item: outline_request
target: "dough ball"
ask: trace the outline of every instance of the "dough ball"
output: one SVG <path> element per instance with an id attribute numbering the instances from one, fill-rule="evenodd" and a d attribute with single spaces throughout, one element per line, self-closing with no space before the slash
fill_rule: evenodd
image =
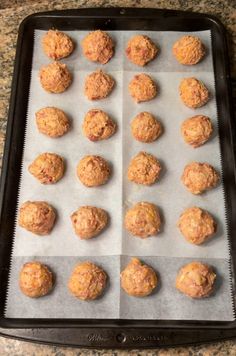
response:
<path id="1" fill-rule="evenodd" d="M 116 125 L 114 121 L 108 116 L 108 114 L 101 110 L 97 109 L 93 109 L 89 111 L 88 111 L 84 119 L 83 126 L 83 132 L 84 134 L 89 140 L 94 141 L 98 141 L 102 140 L 107 139 L 113 135 L 115 133 L 116 129 Z"/>
<path id="2" fill-rule="evenodd" d="M 40 235 L 45 235 L 49 234 L 53 227 L 55 222 L 56 216 L 55 211 L 52 206 L 45 202 L 41 201 L 27 201 L 20 206 L 19 217 L 19 225 L 29 231 L 35 234 Z"/>
<path id="3" fill-rule="evenodd" d="M 152 293 L 153 290 L 157 287 L 158 281 L 157 276 L 154 270 L 150 266 L 143 264 L 140 260 L 136 258 L 132 258 L 130 262 L 126 267 L 121 273 L 121 285 L 124 290 L 128 295 L 136 297 L 143 297 L 147 296 Z"/>
<path id="4" fill-rule="evenodd" d="M 107 276 L 105 272 L 101 268 L 94 264 L 90 262 L 84 262 L 76 265 L 71 275 L 69 280 L 68 287 L 71 293 L 76 297 L 82 300 L 93 300 L 99 297 L 105 289 L 107 280 Z"/>
<path id="5" fill-rule="evenodd" d="M 213 271 L 211 267 L 205 264 L 198 262 L 192 262 L 182 267 L 179 272 L 176 279 L 176 288 L 183 293 L 190 297 L 195 298 L 199 298 L 208 297 L 212 293 L 214 284 L 216 278 L 216 274 Z"/>
<path id="6" fill-rule="evenodd" d="M 162 133 L 162 127 L 159 121 L 155 119 L 155 117 L 151 114 L 147 112 L 141 112 L 134 118 L 131 124 L 131 128 L 133 137 L 138 141 L 148 143 L 155 141 Z"/>
<path id="7" fill-rule="evenodd" d="M 181 132 L 185 142 L 194 147 L 195 148 L 200 146 L 204 144 L 210 137 L 213 131 L 213 127 L 211 121 L 208 116 L 201 115 L 197 115 L 195 116 L 187 119 L 182 123 L 181 128 Z"/>
<path id="8" fill-rule="evenodd" d="M 27 296 L 33 298 L 37 298 L 43 296 L 47 294 L 51 291 L 53 284 L 53 277 L 52 273 L 48 268 L 48 267 L 41 263 L 36 261 L 32 261 L 24 264 L 20 272 L 19 281 L 19 285 L 22 292 Z"/>
<path id="9" fill-rule="evenodd" d="M 173 47 L 173 53 L 178 62 L 185 65 L 192 65 L 196 64 L 200 61 L 201 61 L 205 54 L 205 48 L 203 44 L 199 38 L 194 36 L 186 35 L 180 38 L 180 39 L 176 41 Z"/>
<path id="10" fill-rule="evenodd" d="M 107 97 L 111 92 L 114 86 L 115 82 L 113 78 L 112 77 L 101 70 L 98 70 L 88 75 L 85 81 L 85 89 L 84 87 L 85 94 L 89 100 L 99 100 Z"/>
<path id="11" fill-rule="evenodd" d="M 36 112 L 36 123 L 39 131 L 44 134 L 50 137 L 54 138 L 63 136 L 68 131 L 70 127 L 70 123 L 68 118 L 65 113 L 61 110 L 57 108 L 53 107 L 45 107 Z"/>
<path id="12" fill-rule="evenodd" d="M 219 175 L 212 166 L 206 163 L 193 162 L 186 165 L 182 176 L 181 179 L 183 183 L 190 192 L 194 194 L 200 194 L 207 190 L 214 188 L 217 184 L 219 180 Z"/>
<path id="13" fill-rule="evenodd" d="M 135 64 L 140 66 L 144 66 L 149 62 L 155 58 L 158 52 L 158 50 L 156 46 L 148 36 L 144 35 L 134 35 L 128 42 L 126 49 L 126 54 L 129 60 Z"/>
<path id="14" fill-rule="evenodd" d="M 202 244 L 212 236 L 216 231 L 216 227 L 217 227 L 216 223 L 211 215 L 206 211 L 197 207 L 192 207 L 185 210 L 181 215 L 178 222 L 178 226 L 181 232 L 187 241 L 193 244 L 198 245 Z"/>
<path id="15" fill-rule="evenodd" d="M 102 64 L 106 64 L 112 57 L 114 53 L 114 44 L 110 36 L 105 32 L 100 30 L 97 30 L 90 33 L 83 39 L 82 44 L 83 52 L 85 57 L 91 61 L 96 62 L 98 62 Z"/>
<path id="16" fill-rule="evenodd" d="M 59 62 L 53 62 L 46 66 L 43 66 L 40 70 L 39 77 L 40 75 L 40 81 L 42 86 L 47 92 L 54 93 L 61 93 L 65 91 L 70 85 L 72 81 L 72 77 L 66 65 Z"/>
<path id="17" fill-rule="evenodd" d="M 140 152 L 132 159 L 129 165 L 128 170 L 128 179 L 133 182 L 138 183 L 136 184 L 150 185 L 156 182 L 159 177 L 161 169 L 161 166 L 159 162 L 156 157 L 155 157 L 151 154 L 144 152 Z"/>
<path id="18" fill-rule="evenodd" d="M 71 220 L 76 234 L 82 239 L 89 239 L 98 235 L 106 226 L 108 222 L 108 215 L 106 211 L 100 208 L 95 207 L 91 206 L 82 206 L 76 211 L 71 215 Z"/>
<path id="19" fill-rule="evenodd" d="M 180 97 L 185 105 L 190 108 L 198 108 L 203 106 L 208 102 L 210 95 L 208 90 L 204 84 L 196 78 L 191 77 L 189 78 L 183 78 L 181 82 L 179 88 Z"/>
<path id="20" fill-rule="evenodd" d="M 41 182 L 39 183 L 46 184 L 52 184 L 57 182 L 63 177 L 65 168 L 64 163 L 64 161 L 62 157 L 56 154 L 52 153 L 44 153 L 42 154 L 41 154 L 30 164 L 28 169 L 31 174 Z"/>
<path id="21" fill-rule="evenodd" d="M 77 173 L 78 177 L 83 184 L 88 187 L 92 187 L 99 186 L 105 184 L 108 180 L 110 176 L 111 172 L 111 170 L 106 160 L 103 158 L 99 156 L 92 155 L 88 155 L 81 159 L 77 167 Z"/>
<path id="22" fill-rule="evenodd" d="M 55 60 L 63 58 L 69 56 L 72 52 L 74 48 L 74 45 L 71 38 L 67 35 L 64 33 L 57 30 L 50 30 L 43 36 L 42 43 L 43 49 L 46 55 L 51 58 Z"/>
<path id="23" fill-rule="evenodd" d="M 149 75 L 143 73 L 141 74 L 135 75 L 133 79 L 130 81 L 129 86 L 129 90 L 130 94 L 137 103 L 142 102 L 148 101 L 154 98 L 157 94 L 157 87 L 155 83 Z"/>
<path id="24" fill-rule="evenodd" d="M 132 235 L 144 238 L 155 235 L 159 232 L 160 228 L 161 222 L 159 211 L 157 207 L 153 204 L 146 202 L 140 202 L 135 204 L 132 208 L 128 210 L 125 216 L 125 227 Z"/>

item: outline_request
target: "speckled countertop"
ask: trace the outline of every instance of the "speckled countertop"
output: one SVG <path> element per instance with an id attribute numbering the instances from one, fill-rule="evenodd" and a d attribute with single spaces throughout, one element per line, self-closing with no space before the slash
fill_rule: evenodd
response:
<path id="1" fill-rule="evenodd" d="M 0 169 L 4 142 L 11 85 L 18 27 L 21 21 L 28 15 L 36 12 L 57 9 L 62 9 L 88 7 L 107 7 L 111 6 L 132 7 L 149 7 L 185 10 L 214 14 L 221 20 L 228 30 L 229 36 L 230 55 L 231 65 L 231 75 L 236 80 L 236 11 L 235 0 L 202 0 L 196 1 L 192 0 L 188 1 L 182 0 L 177 1 L 173 0 L 80 0 L 41 0 L 40 2 L 36 0 L 0 0 L 0 108 Z M 0 355 L 22 356 L 35 355 L 56 355 L 60 356 L 85 355 L 154 355 L 168 356 L 177 355 L 185 356 L 190 355 L 209 356 L 218 355 L 222 356 L 227 355 L 236 355 L 236 340 L 221 342 L 212 344 L 193 347 L 151 350 L 140 350 L 126 351 L 108 350 L 110 351 L 98 350 L 75 349 L 40 345 L 2 338 L 0 336 Z"/>

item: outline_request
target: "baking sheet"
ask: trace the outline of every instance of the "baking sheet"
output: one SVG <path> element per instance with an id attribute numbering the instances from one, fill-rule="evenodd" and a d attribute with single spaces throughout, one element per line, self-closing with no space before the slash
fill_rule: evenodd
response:
<path id="1" fill-rule="evenodd" d="M 214 79 L 210 46 L 210 30 L 194 33 L 202 39 L 208 49 L 208 54 L 204 60 L 196 66 L 189 67 L 178 65 L 172 57 L 171 48 L 176 39 L 184 33 L 159 32 L 145 31 L 160 47 L 160 54 L 151 64 L 144 68 L 137 67 L 129 63 L 122 54 L 128 39 L 135 32 L 111 31 L 110 33 L 116 43 L 116 56 L 104 67 L 88 62 L 81 54 L 80 43 L 87 31 L 67 31 L 77 43 L 75 52 L 63 62 L 68 65 L 73 74 L 73 82 L 70 88 L 62 94 L 48 94 L 40 86 L 38 75 L 39 68 L 50 61 L 42 52 L 40 43 L 43 32 L 36 30 L 35 40 L 25 145 L 19 201 L 20 205 L 27 200 L 46 200 L 57 209 L 59 218 L 50 236 L 38 237 L 16 226 L 12 268 L 6 316 L 14 317 L 25 310 L 32 301 L 17 293 L 13 302 L 13 292 L 17 286 L 17 271 L 19 271 L 19 261 L 34 259 L 43 256 L 49 264 L 56 260 L 68 267 L 68 261 L 87 256 L 103 260 L 104 256 L 116 260 L 120 255 L 143 256 L 144 260 L 153 258 L 160 263 L 168 278 L 175 278 L 177 271 L 175 259 L 182 265 L 187 257 L 194 259 L 205 258 L 213 258 L 227 288 L 222 288 L 217 300 L 207 299 L 213 305 L 219 302 L 219 312 L 216 316 L 210 315 L 208 302 L 201 302 L 202 309 L 189 306 L 184 296 L 182 305 L 175 297 L 179 293 L 174 293 L 169 305 L 172 317 L 167 314 L 157 315 L 147 308 L 140 317 L 146 319 L 171 319 L 220 320 L 233 320 L 228 263 L 227 227 L 224 208 L 224 197 L 222 184 L 215 189 L 199 197 L 191 195 L 183 186 L 180 179 L 185 164 L 194 160 L 210 162 L 216 169 L 221 170 L 219 142 L 217 128 L 217 117 L 214 93 Z M 183 209 L 192 205 L 197 205 L 208 210 L 216 217 L 218 224 L 217 236 L 203 246 L 194 246 L 187 243 L 176 228 L 176 222 Z M 163 217 L 163 230 L 158 236 L 143 240 L 130 236 L 123 228 L 122 216 L 128 207 L 140 200 L 153 202 L 159 206 Z M 81 241 L 75 234 L 70 223 L 70 214 L 82 205 L 94 205 L 106 209 L 111 217 L 109 227 L 98 237 L 89 241 Z M 129 160 L 142 149 L 157 156 L 163 164 L 163 172 L 160 181 L 151 187 L 138 186 L 127 181 L 126 175 Z M 113 174 L 108 184 L 97 188 L 85 188 L 76 177 L 76 164 L 86 154 L 100 154 L 112 164 Z M 45 151 L 58 153 L 66 159 L 66 174 L 57 184 L 48 186 L 42 185 L 28 173 L 28 166 L 37 155 Z M 34 115 L 36 111 L 45 106 L 55 106 L 64 110 L 72 119 L 72 130 L 64 137 L 53 140 L 37 132 Z M 118 124 L 118 132 L 107 141 L 97 143 L 91 142 L 82 135 L 81 127 L 85 113 L 91 108 L 100 108 L 109 113 Z M 214 125 L 213 139 L 202 147 L 194 150 L 183 143 L 179 132 L 181 121 L 198 113 L 210 116 Z M 164 127 L 164 135 L 153 144 L 138 143 L 132 139 L 129 125 L 132 118 L 140 111 L 150 111 L 160 119 Z M 211 101 L 201 109 L 193 110 L 186 108 L 180 101 L 178 94 L 178 86 L 181 79 L 188 76 L 195 76 L 205 82 L 212 95 Z M 101 101 L 91 102 L 83 95 L 84 80 L 89 73 L 98 68 L 102 68 L 114 77 L 116 82 L 115 89 L 109 97 Z M 159 95 L 152 101 L 136 105 L 127 93 L 128 83 L 134 74 L 150 70 L 160 89 Z M 137 318 L 136 303 L 132 298 L 125 298 L 116 293 L 116 303 L 120 305 L 119 317 L 133 319 Z M 87 302 L 82 315 L 79 308 L 75 317 L 91 318 Z M 120 265 L 116 264 L 112 270 L 116 275 L 115 281 L 119 284 Z M 101 318 L 100 309 L 94 308 L 91 315 L 95 318 Z M 48 317 L 48 310 L 40 308 L 40 317 Z M 170 293 L 170 286 L 163 282 L 163 293 Z M 113 315 L 106 306 L 106 318 L 113 318 Z M 62 287 L 59 280 L 53 295 Z M 59 309 L 61 304 L 56 302 L 54 308 Z M 179 154 L 173 154 L 177 146 Z M 62 270 L 60 280 L 65 277 Z M 149 298 L 158 297 L 159 292 Z M 224 307 L 228 300 L 226 314 Z M 178 302 L 180 309 L 174 308 Z M 121 257 L 124 262 L 127 257 Z M 165 279 L 165 273 L 161 278 Z"/>

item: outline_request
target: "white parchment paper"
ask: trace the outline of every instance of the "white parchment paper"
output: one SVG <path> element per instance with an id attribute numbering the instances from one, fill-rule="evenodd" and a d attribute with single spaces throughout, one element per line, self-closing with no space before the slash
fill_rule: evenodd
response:
<path id="1" fill-rule="evenodd" d="M 22 184 L 20 196 L 20 205 L 27 200 L 45 200 L 50 202 L 58 212 L 57 222 L 50 236 L 39 238 L 18 226 L 16 228 L 16 237 L 14 255 L 82 256 L 87 255 L 106 255 L 119 254 L 121 249 L 121 239 L 122 213 L 122 104 L 122 79 L 121 72 L 108 72 L 116 79 L 116 86 L 109 99 L 105 99 L 100 103 L 91 103 L 83 96 L 83 86 L 85 77 L 89 72 L 75 72 L 72 86 L 63 94 L 50 95 L 41 88 L 38 78 L 38 70 L 33 70 L 32 75 L 30 103 L 22 176 Z M 94 205 L 105 209 L 109 213 L 110 219 L 109 227 L 96 239 L 85 241 L 78 238 L 74 233 L 70 219 L 70 214 L 83 205 Z M 55 106 L 60 108 L 70 115 L 73 127 L 70 132 L 61 138 L 53 140 L 38 133 L 35 121 L 35 112 L 41 108 L 43 103 L 47 106 Z M 76 173 L 76 167 L 80 159 L 88 154 L 94 154 L 103 156 L 112 165 L 112 177 L 106 185 L 95 188 L 86 188 L 78 179 Z M 28 167 L 37 155 L 44 152 L 55 152 L 66 159 L 66 174 L 56 185 L 41 185 L 28 171 Z M 98 143 L 90 142 L 82 133 L 82 123 L 87 110 L 98 107 L 104 110 L 110 114 L 117 123 L 118 131 L 111 139 Z M 33 93 L 38 93 L 36 101 Z"/>
<path id="2" fill-rule="evenodd" d="M 146 240 L 132 237 L 124 228 L 123 233 L 123 249 L 126 254 L 134 254 L 151 255 L 155 250 L 158 256 L 165 256 L 168 250 L 168 256 L 177 256 L 227 258 L 229 255 L 227 241 L 227 227 L 225 217 L 223 184 L 201 195 L 192 195 L 181 182 L 181 176 L 186 164 L 192 161 L 207 162 L 211 164 L 221 173 L 221 167 L 219 141 L 217 126 L 216 105 L 214 95 L 214 80 L 211 72 L 198 72 L 197 77 L 204 81 L 212 94 L 210 102 L 202 108 L 195 110 L 188 109 L 182 104 L 178 95 L 178 86 L 184 73 L 162 73 L 153 73 L 152 75 L 160 88 L 160 95 L 150 102 L 138 105 L 128 96 L 124 107 L 123 134 L 123 148 L 125 153 L 123 162 L 124 198 L 124 212 L 136 202 L 144 200 L 152 202 L 160 207 L 163 217 L 163 228 L 161 234 Z M 184 209 L 193 206 L 198 206 L 208 210 L 216 218 L 218 225 L 217 235 L 207 243 L 201 246 L 197 246 L 187 243 L 176 226 L 179 217 Z M 127 171 L 130 160 L 141 150 L 151 153 L 160 159 L 163 169 L 160 180 L 152 186 L 143 186 L 137 185 L 127 180 Z M 184 143 L 180 131 L 181 122 L 187 118 L 200 113 L 209 116 L 212 120 L 214 127 L 214 134 L 212 139 L 202 147 L 194 149 Z M 137 113 L 142 111 L 149 111 L 159 118 L 164 128 L 163 136 L 152 144 L 145 144 L 139 143 L 132 138 L 130 130 L 130 123 Z M 127 73 L 124 79 L 124 85 L 126 88 L 134 73 Z"/>
<path id="3" fill-rule="evenodd" d="M 55 283 L 54 288 L 51 293 L 41 298 L 34 299 L 26 297 L 20 292 L 18 284 L 18 273 L 22 265 L 28 261 L 28 257 L 16 257 L 13 259 L 14 269 L 12 269 L 11 282 L 9 289 L 8 305 L 7 310 L 7 316 L 11 317 L 26 318 L 41 318 L 45 317 L 52 318 L 86 318 L 114 319 L 119 318 L 119 310 L 120 306 L 118 302 L 120 293 L 119 277 L 120 263 L 120 256 L 80 257 L 56 257 L 38 256 L 33 260 L 38 260 L 47 265 L 53 272 L 55 279 Z M 105 270 L 108 276 L 107 286 L 102 296 L 94 301 L 86 302 L 80 300 L 71 295 L 67 287 L 69 279 L 73 269 L 77 263 L 90 260 Z"/>
<path id="4" fill-rule="evenodd" d="M 154 257 L 143 257 L 142 261 L 152 266 L 158 272 L 159 285 L 155 292 L 150 296 L 143 298 L 137 298 L 128 296 L 120 287 L 119 272 L 122 271 L 130 260 L 130 257 L 125 256 L 67 257 L 51 257 L 40 256 L 34 259 L 39 260 L 49 266 L 56 276 L 54 291 L 43 298 L 33 299 L 25 297 L 20 291 L 18 285 L 18 272 L 23 264 L 28 261 L 28 257 L 13 257 L 14 270 L 12 268 L 11 282 L 8 293 L 9 292 L 7 312 L 7 317 L 28 318 L 70 318 L 133 319 L 158 319 L 177 320 L 181 319 L 188 320 L 232 320 L 232 307 L 230 293 L 230 285 L 228 277 L 228 264 L 226 260 L 218 259 L 201 259 L 202 262 L 206 262 L 212 265 L 217 274 L 217 279 L 215 287 L 215 292 L 211 297 L 200 300 L 193 300 L 178 292 L 175 288 L 175 280 L 176 272 L 184 264 L 193 261 L 186 258 Z M 99 265 L 107 272 L 109 279 L 107 287 L 103 295 L 99 298 L 91 302 L 86 302 L 78 300 L 71 295 L 67 288 L 68 280 L 72 270 L 77 263 L 88 259 Z"/>
<path id="5" fill-rule="evenodd" d="M 233 314 L 231 302 L 227 236 L 227 225 L 225 217 L 224 196 L 222 184 L 216 188 L 200 196 L 194 196 L 181 184 L 180 177 L 185 165 L 193 160 L 210 163 L 221 173 L 220 152 L 214 86 L 210 31 L 205 31 L 194 33 L 201 38 L 207 49 L 207 57 L 196 66 L 183 66 L 177 63 L 171 52 L 172 45 L 184 32 L 146 32 L 158 45 L 160 52 L 157 58 L 143 69 L 130 63 L 123 55 L 127 41 L 136 32 L 110 31 L 116 45 L 115 57 L 104 66 L 89 62 L 82 55 L 80 43 L 87 31 L 67 31 L 77 44 L 73 54 L 62 61 L 67 64 L 73 75 L 73 82 L 69 89 L 62 94 L 50 94 L 44 91 L 39 82 L 38 73 L 41 66 L 51 62 L 43 53 L 40 44 L 42 36 L 45 32 L 36 30 L 24 154 L 19 202 L 19 207 L 25 200 L 45 200 L 52 204 L 58 212 L 58 219 L 50 236 L 38 237 L 16 225 L 12 267 L 6 316 L 11 317 L 58 317 L 90 318 L 165 319 L 232 320 Z M 66 281 L 73 265 L 77 261 L 84 258 L 96 261 L 107 269 L 113 287 L 101 298 L 93 304 L 80 302 L 67 296 Z M 215 266 L 219 275 L 220 286 L 214 296 L 204 301 L 191 301 L 174 290 L 173 284 L 178 268 L 186 262 L 195 259 L 204 259 Z M 120 271 L 128 260 L 130 256 L 138 256 L 158 270 L 161 276 L 161 285 L 153 296 L 146 299 L 131 298 L 120 293 L 119 276 Z M 57 282 L 54 292 L 37 303 L 21 295 L 18 288 L 18 275 L 21 264 L 32 259 L 38 259 L 52 267 L 57 277 Z M 216 218 L 218 225 L 217 235 L 203 246 L 195 246 L 187 243 L 179 232 L 176 226 L 179 216 L 184 209 L 193 205 L 207 209 Z M 123 217 L 127 209 L 137 201 L 149 201 L 158 205 L 161 211 L 163 223 L 162 231 L 158 236 L 143 240 L 132 236 L 123 228 Z M 105 209 L 109 213 L 110 223 L 107 229 L 98 237 L 88 241 L 79 240 L 71 227 L 70 214 L 82 205 L 94 205 Z M 150 187 L 139 186 L 127 181 L 127 168 L 131 158 L 142 150 L 152 153 L 160 159 L 163 167 L 162 177 L 159 182 Z M 96 188 L 85 188 L 76 177 L 76 165 L 85 154 L 99 154 L 109 161 L 112 167 L 112 177 L 106 185 Z M 54 152 L 64 157 L 66 161 L 66 175 L 55 185 L 41 185 L 28 171 L 28 165 L 42 152 Z M 72 130 L 60 139 L 51 139 L 39 133 L 35 121 L 35 112 L 44 106 L 53 106 L 63 109 L 72 120 Z M 109 140 L 95 143 L 88 140 L 82 135 L 82 123 L 86 112 L 93 108 L 99 108 L 109 113 L 118 125 L 117 133 Z M 202 147 L 194 150 L 183 142 L 180 133 L 181 122 L 186 118 L 200 113 L 211 117 L 214 127 L 214 134 L 212 139 Z M 164 128 L 164 134 L 156 142 L 149 144 L 138 143 L 131 137 L 130 124 L 133 117 L 141 111 L 149 111 L 159 118 Z M 181 78 L 195 76 L 204 82 L 211 92 L 211 101 L 201 109 L 192 110 L 184 106 L 179 98 L 178 89 Z M 108 98 L 95 102 L 88 101 L 83 92 L 85 76 L 100 67 L 115 78 L 116 87 Z M 148 103 L 136 104 L 128 94 L 128 84 L 134 74 L 148 71 L 159 86 L 159 95 Z M 68 300 L 68 306 L 61 311 L 60 300 Z M 168 308 L 164 305 L 168 295 Z"/>

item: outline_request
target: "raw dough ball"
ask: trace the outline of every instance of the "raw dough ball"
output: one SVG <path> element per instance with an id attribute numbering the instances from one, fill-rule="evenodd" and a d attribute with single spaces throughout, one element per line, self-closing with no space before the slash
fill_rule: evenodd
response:
<path id="1" fill-rule="evenodd" d="M 190 297 L 195 298 L 199 298 L 208 297 L 212 293 L 215 279 L 216 275 L 213 271 L 211 267 L 205 264 L 198 262 L 192 262 L 182 267 L 179 272 L 176 279 L 176 288 L 183 293 Z"/>
<path id="2" fill-rule="evenodd" d="M 141 142 L 149 143 L 155 141 L 162 133 L 162 127 L 159 121 L 155 119 L 155 117 L 151 114 L 147 112 L 141 112 L 134 118 L 131 124 L 131 128 L 133 137 L 137 140 Z"/>
<path id="3" fill-rule="evenodd" d="M 105 32 L 100 30 L 97 30 L 90 33 L 83 39 L 82 44 L 83 52 L 86 58 L 87 57 L 90 61 L 97 62 L 103 64 L 107 63 L 112 57 L 114 53 L 114 44 L 110 36 Z"/>
<path id="4" fill-rule="evenodd" d="M 216 231 L 216 227 L 217 227 L 216 223 L 211 215 L 206 211 L 197 207 L 192 207 L 185 210 L 181 215 L 178 222 L 178 226 L 181 232 L 187 241 L 196 245 L 200 245 L 210 238 Z"/>
<path id="5" fill-rule="evenodd" d="M 219 180 L 219 176 L 218 174 L 212 166 L 206 163 L 193 162 L 186 165 L 182 176 L 181 179 L 183 183 L 190 192 L 194 194 L 200 194 L 209 189 L 210 189 L 214 188 L 217 184 Z"/>
<path id="6" fill-rule="evenodd" d="M 94 264 L 90 262 L 84 262 L 77 265 L 74 269 L 69 280 L 68 287 L 71 293 L 76 297 L 82 300 L 93 300 L 97 298 L 101 295 L 104 290 L 106 286 L 107 276 L 105 272 L 101 268 Z"/>
<path id="7" fill-rule="evenodd" d="M 210 95 L 208 90 L 204 84 L 196 78 L 191 77 L 189 78 L 183 78 L 181 82 L 179 88 L 180 97 L 185 105 L 190 108 L 198 108 L 203 106 L 208 102 Z"/>
<path id="8" fill-rule="evenodd" d="M 106 211 L 100 208 L 95 207 L 91 206 L 82 206 L 76 211 L 71 215 L 71 220 L 76 234 L 82 239 L 89 239 L 99 234 L 106 226 L 108 222 L 108 215 Z"/>
<path id="9" fill-rule="evenodd" d="M 45 202 L 41 201 L 26 201 L 21 207 L 19 213 L 19 225 L 29 231 L 35 234 L 40 235 L 45 235 L 49 234 L 53 227 L 55 222 L 56 216 L 55 211 L 52 206 Z"/>
<path id="10" fill-rule="evenodd" d="M 121 273 L 121 285 L 122 287 L 128 295 L 138 297 L 143 297 L 147 296 L 152 293 L 153 290 L 157 287 L 158 281 L 157 276 L 154 270 L 150 266 L 143 264 L 140 260 L 136 258 L 132 258 L 131 261 Z"/>
<path id="11" fill-rule="evenodd" d="M 19 281 L 19 285 L 22 292 L 28 297 L 35 298 L 43 296 L 47 294 L 51 291 L 53 284 L 53 277 L 52 273 L 46 266 L 41 263 L 36 261 L 32 261 L 24 264 L 20 272 Z"/>
<path id="12" fill-rule="evenodd" d="M 126 54 L 129 60 L 135 64 L 141 66 L 145 66 L 145 65 L 156 57 L 158 50 L 156 46 L 148 36 L 144 35 L 134 35 L 128 42 L 126 49 Z"/>
<path id="13" fill-rule="evenodd" d="M 144 238 L 155 235 L 159 232 L 161 223 L 161 221 L 158 209 L 155 205 L 147 202 L 140 202 L 136 204 L 131 208 L 127 212 L 125 218 L 125 227 L 132 235 Z"/>
<path id="14" fill-rule="evenodd" d="M 114 121 L 108 116 L 108 114 L 101 110 L 97 109 L 93 109 L 89 111 L 88 111 L 84 119 L 83 127 L 83 131 L 85 136 L 92 141 L 98 141 L 102 140 L 107 139 L 113 135 L 115 133 L 116 129 L 116 125 Z"/>
<path id="15" fill-rule="evenodd" d="M 88 75 L 85 81 L 85 94 L 89 100 L 97 100 L 105 98 L 110 94 L 113 88 L 115 83 L 113 78 L 112 77 L 101 70 L 98 70 Z"/>
<path id="16" fill-rule="evenodd" d="M 173 47 L 173 53 L 176 58 L 181 64 L 188 65 L 192 65 L 196 64 L 204 57 L 205 53 L 205 48 L 203 44 L 199 38 L 194 36 L 186 35 L 187 36 L 183 36 L 177 41 L 176 41 Z"/>
<path id="17" fill-rule="evenodd" d="M 130 81 L 129 86 L 129 90 L 130 94 L 137 103 L 142 102 L 148 101 L 154 98 L 157 94 L 157 87 L 155 83 L 149 75 L 142 73 L 141 74 L 135 75 L 133 79 Z"/>
<path id="18" fill-rule="evenodd" d="M 111 173 L 111 170 L 106 160 L 103 158 L 99 156 L 92 155 L 88 155 L 81 159 L 77 167 L 77 173 L 78 177 L 83 184 L 88 187 L 100 186 L 101 185 L 105 184 L 109 178 Z"/>
<path id="19" fill-rule="evenodd" d="M 42 41 L 43 50 L 47 56 L 55 60 L 63 58 L 69 56 L 72 52 L 74 48 L 73 42 L 72 41 L 70 37 L 64 33 L 57 30 L 49 30 L 43 38 Z"/>
<path id="20" fill-rule="evenodd" d="M 57 108 L 53 107 L 45 107 L 36 112 L 36 123 L 39 131 L 44 134 L 50 137 L 54 138 L 63 136 L 69 129 L 70 125 L 69 119 L 63 111 Z"/>
<path id="21" fill-rule="evenodd" d="M 48 92 L 53 93 L 61 93 L 65 91 L 70 85 L 72 81 L 72 77 L 66 65 L 59 62 L 53 62 L 46 66 L 42 67 L 39 74 L 42 87 Z"/>
<path id="22" fill-rule="evenodd" d="M 28 169 L 31 174 L 41 182 L 39 183 L 46 184 L 52 184 L 57 182 L 61 179 L 64 174 L 65 167 L 64 166 L 64 161 L 62 157 L 56 154 L 52 153 L 45 153 L 41 154 L 30 164 Z"/>
<path id="23" fill-rule="evenodd" d="M 200 146 L 204 144 L 210 137 L 213 131 L 213 129 L 211 121 L 208 116 L 201 115 L 197 115 L 195 116 L 187 119 L 182 123 L 181 128 L 181 132 L 185 142 L 189 144 L 195 148 Z"/>
<path id="24" fill-rule="evenodd" d="M 152 155 L 145 152 L 140 152 L 132 159 L 129 165 L 128 170 L 128 178 L 129 180 L 138 184 L 149 185 L 155 183 L 158 178 L 160 174 L 161 168 L 161 166 L 157 158 Z"/>

